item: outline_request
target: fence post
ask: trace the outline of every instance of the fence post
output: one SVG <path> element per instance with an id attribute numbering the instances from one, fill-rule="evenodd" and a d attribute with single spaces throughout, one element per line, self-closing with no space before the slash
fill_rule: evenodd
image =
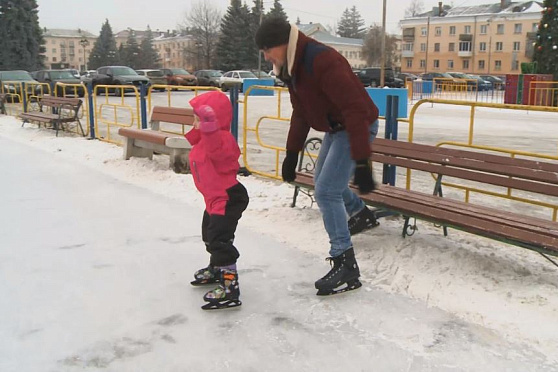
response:
<path id="1" fill-rule="evenodd" d="M 238 143 L 238 119 L 239 113 L 238 104 L 239 90 L 238 86 L 234 85 L 230 90 L 230 100 L 231 102 L 233 115 L 231 125 L 231 132 L 235 138 Z"/>
<path id="2" fill-rule="evenodd" d="M 391 140 L 397 140 L 398 132 L 398 124 L 397 120 L 398 116 L 398 111 L 399 97 L 395 95 L 387 95 L 386 99 L 385 130 L 385 138 Z M 388 184 L 394 186 L 395 184 L 396 172 L 396 168 L 394 165 L 385 164 L 383 165 L 382 184 Z"/>
<path id="3" fill-rule="evenodd" d="M 95 108 L 93 98 L 93 90 L 92 83 L 91 81 L 87 83 L 88 103 L 89 113 L 90 135 L 90 139 L 94 139 L 96 138 L 95 129 L 95 113 L 94 115 Z"/>
<path id="4" fill-rule="evenodd" d="M 23 112 L 27 112 L 27 104 L 28 106 L 27 97 L 26 84 L 27 83 L 23 82 L 21 84 L 21 95 L 23 103 Z M 17 93 L 17 90 L 16 91 Z"/>
<path id="5" fill-rule="evenodd" d="M 140 102 L 141 122 L 141 128 L 143 129 L 147 129 L 147 116 L 146 95 L 146 86 L 144 83 L 140 84 Z"/>

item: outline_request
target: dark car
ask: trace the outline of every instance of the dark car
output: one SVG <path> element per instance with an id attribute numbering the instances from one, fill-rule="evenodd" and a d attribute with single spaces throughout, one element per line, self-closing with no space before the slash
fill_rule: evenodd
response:
<path id="1" fill-rule="evenodd" d="M 479 90 L 477 91 L 490 90 L 490 83 L 477 76 L 469 75 L 464 73 L 458 72 L 450 72 L 448 74 L 455 78 L 457 81 L 463 83 L 464 81 L 467 85 L 468 90 Z"/>
<path id="2" fill-rule="evenodd" d="M 491 88 L 494 90 L 504 90 L 505 88 L 505 80 L 501 79 L 500 77 L 489 75 L 480 75 L 481 78 L 491 83 Z"/>
<path id="3" fill-rule="evenodd" d="M 186 70 L 182 68 L 163 68 L 161 70 L 166 77 L 168 85 L 193 86 L 197 86 L 197 78 Z"/>
<path id="4" fill-rule="evenodd" d="M 441 81 L 455 82 L 456 80 L 455 78 L 447 73 L 433 72 L 428 72 L 420 75 L 420 79 L 424 81 L 430 81 L 434 80 Z"/>
<path id="5" fill-rule="evenodd" d="M 381 77 L 381 67 L 369 67 L 360 70 L 356 75 L 365 86 L 376 87 L 380 87 Z M 402 79 L 396 78 L 394 72 L 392 68 L 384 68 L 384 85 L 388 87 L 395 88 L 399 88 L 404 86 L 404 83 Z"/>
<path id="6" fill-rule="evenodd" d="M 7 93 L 12 95 L 7 97 L 7 102 L 19 102 L 19 96 L 21 96 L 21 87 L 20 83 L 26 83 L 34 86 L 34 88 L 26 88 L 27 96 L 36 95 L 40 95 L 44 92 L 46 92 L 37 81 L 33 79 L 29 72 L 21 70 L 14 70 L 12 71 L 0 71 L 0 93 Z"/>
<path id="7" fill-rule="evenodd" d="M 147 77 L 138 75 L 134 70 L 129 67 L 123 66 L 105 66 L 97 69 L 97 73 L 93 76 L 92 81 L 93 87 L 100 85 L 133 85 L 139 90 L 142 84 L 147 88 L 150 86 L 150 82 Z M 111 90 L 115 95 L 120 96 L 122 92 L 121 88 L 115 88 Z M 132 89 L 124 89 L 125 91 L 132 91 Z M 103 89 L 99 90 L 102 94 Z"/>
<path id="8" fill-rule="evenodd" d="M 42 83 L 50 84 L 51 94 L 59 96 L 73 96 L 78 95 L 79 97 L 83 97 L 85 93 L 85 89 L 82 85 L 80 79 L 75 77 L 73 73 L 69 70 L 40 70 L 35 73 L 36 80 Z M 63 87 L 59 85 L 57 87 L 56 83 L 71 84 L 74 86 Z M 76 87 L 75 85 L 80 85 L 80 87 Z"/>
<path id="9" fill-rule="evenodd" d="M 220 84 L 220 78 L 223 74 L 217 70 L 199 70 L 195 72 L 194 71 L 194 75 L 197 79 L 197 86 L 207 86 L 218 87 Z"/>

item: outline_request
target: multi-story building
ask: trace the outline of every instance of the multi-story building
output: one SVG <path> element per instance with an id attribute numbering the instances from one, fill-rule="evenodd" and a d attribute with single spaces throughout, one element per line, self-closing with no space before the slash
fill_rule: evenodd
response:
<path id="1" fill-rule="evenodd" d="M 163 35 L 154 39 L 153 42 L 154 49 L 158 52 L 161 62 L 161 68 L 185 68 L 191 72 L 198 69 L 201 65 L 202 51 L 196 44 L 194 38 L 190 35 L 179 35 L 171 36 Z"/>
<path id="2" fill-rule="evenodd" d="M 139 46 L 145 37 L 146 38 L 148 31 L 134 30 L 129 28 L 119 32 L 114 35 L 116 43 L 116 47 L 119 48 L 121 44 L 126 44 L 131 32 L 133 34 Z M 165 35 L 169 35 L 170 31 L 168 29 L 166 33 L 158 30 L 152 32 L 152 37 L 155 38 L 161 37 Z"/>
<path id="3" fill-rule="evenodd" d="M 485 74 L 504 75 L 508 73 L 520 73 L 521 62 L 530 62 L 532 58 L 533 48 L 537 28 L 541 18 L 542 3 L 538 1 L 511 2 L 510 0 L 501 0 L 500 3 L 450 8 L 443 6 L 442 2 L 431 11 L 412 18 L 403 19 L 400 23 L 403 33 L 402 57 L 401 66 L 402 71 L 414 73 L 457 71 L 474 74 Z"/>
<path id="4" fill-rule="evenodd" d="M 344 56 L 353 68 L 361 68 L 366 67 L 366 60 L 364 59 L 362 50 L 364 43 L 363 39 L 359 39 L 339 37 L 331 35 L 325 28 L 324 26 L 319 23 L 312 23 L 308 24 L 298 24 L 297 26 L 301 32 L 310 37 L 337 50 L 340 54 Z"/>
<path id="5" fill-rule="evenodd" d="M 87 69 L 87 62 L 90 53 L 97 38 L 98 37 L 86 31 L 79 29 L 74 30 L 68 29 L 51 29 L 43 28 L 43 34 L 45 41 L 45 67 L 48 69 L 76 69 L 82 71 Z"/>

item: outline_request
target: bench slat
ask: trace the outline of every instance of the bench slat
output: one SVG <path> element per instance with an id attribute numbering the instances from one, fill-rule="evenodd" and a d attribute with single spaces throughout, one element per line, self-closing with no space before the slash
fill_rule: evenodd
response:
<path id="1" fill-rule="evenodd" d="M 194 116 L 193 109 L 189 108 L 179 108 L 169 107 L 155 106 L 152 113 L 151 120 L 153 122 L 163 122 L 186 125 L 193 125 L 194 121 Z"/>
<path id="2" fill-rule="evenodd" d="M 165 145 L 166 139 L 171 136 L 165 133 L 149 130 L 144 130 L 129 128 L 120 128 L 117 133 L 122 136 L 154 143 L 161 145 Z"/>

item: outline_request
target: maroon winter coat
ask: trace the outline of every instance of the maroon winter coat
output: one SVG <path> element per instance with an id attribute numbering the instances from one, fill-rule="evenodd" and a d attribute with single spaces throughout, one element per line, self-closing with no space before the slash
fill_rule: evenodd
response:
<path id="1" fill-rule="evenodd" d="M 294 151 L 301 151 L 308 134 L 310 127 L 320 132 L 328 132 L 332 130 L 331 123 L 340 123 L 348 133 L 351 147 L 351 155 L 354 160 L 366 159 L 370 156 L 369 133 L 369 127 L 378 117 L 378 110 L 360 81 L 353 72 L 346 59 L 335 50 L 306 36 L 294 28 L 292 29 L 288 48 L 292 51 L 287 53 L 287 59 L 290 81 L 287 80 L 293 110 L 287 142 L 287 150 Z M 292 57 L 294 49 L 294 61 Z"/>

